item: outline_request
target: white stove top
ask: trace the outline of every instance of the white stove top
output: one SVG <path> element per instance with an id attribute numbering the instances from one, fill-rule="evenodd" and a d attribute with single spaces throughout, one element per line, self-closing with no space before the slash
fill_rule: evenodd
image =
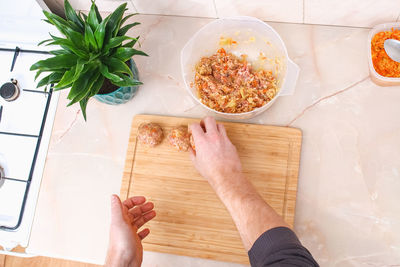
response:
<path id="1" fill-rule="evenodd" d="M 48 33 L 51 28 L 42 21 L 44 17 L 36 1 L 28 0 L 0 1 L 0 25 L 1 29 L 0 38 L 0 87 L 13 79 L 18 81 L 20 92 L 19 97 L 12 101 L 8 101 L 0 95 L 0 166 L 3 170 L 5 178 L 0 183 L 0 234 L 0 246 L 7 250 L 19 245 L 24 247 L 28 245 L 31 227 L 33 220 L 49 142 L 57 105 L 58 93 L 44 92 L 42 88 L 36 89 L 35 73 L 28 70 L 33 63 L 51 56 L 37 51 L 43 48 L 35 46 L 39 41 L 48 38 Z M 15 54 L 13 50 L 17 45 L 21 50 L 16 58 L 14 68 L 10 71 L 13 60 Z"/>
<path id="2" fill-rule="evenodd" d="M 6 203 L 0 206 L 0 245 L 8 249 L 18 245 L 27 246 L 32 223 L 49 141 L 56 109 L 57 95 L 51 92 L 44 92 L 42 88 L 36 89 L 36 82 L 34 82 L 34 73 L 29 71 L 29 67 L 35 62 L 49 56 L 40 53 L 20 52 L 15 63 L 14 70 L 10 72 L 11 63 L 14 56 L 14 51 L 0 51 L 0 85 L 13 79 L 18 81 L 20 92 L 19 96 L 16 100 L 9 102 L 0 97 L 1 114 L 0 125 L 0 165 L 3 169 L 5 178 L 0 187 L 0 203 Z"/>

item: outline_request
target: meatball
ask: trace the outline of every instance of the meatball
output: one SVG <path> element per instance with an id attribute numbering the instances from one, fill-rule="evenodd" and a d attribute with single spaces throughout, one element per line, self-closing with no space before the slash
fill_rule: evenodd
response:
<path id="1" fill-rule="evenodd" d="M 162 129 L 158 124 L 152 123 L 143 123 L 139 126 L 138 131 L 138 140 L 143 144 L 153 147 L 161 143 L 161 142 L 163 138 L 163 133 Z"/>
<path id="2" fill-rule="evenodd" d="M 183 126 L 179 126 L 172 129 L 168 136 L 168 140 L 171 146 L 175 147 L 178 151 L 187 151 L 189 148 L 190 144 L 189 135 L 187 127 Z"/>

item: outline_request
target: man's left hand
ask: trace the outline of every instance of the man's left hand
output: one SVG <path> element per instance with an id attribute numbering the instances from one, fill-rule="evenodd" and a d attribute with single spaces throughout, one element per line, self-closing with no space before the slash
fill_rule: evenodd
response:
<path id="1" fill-rule="evenodd" d="M 154 205 L 151 201 L 146 203 L 145 197 L 141 196 L 136 196 L 129 198 L 122 203 L 117 195 L 112 195 L 111 200 L 111 215 L 110 238 L 106 262 L 106 267 L 122 266 L 137 267 L 141 266 L 143 255 L 143 249 L 141 241 L 151 232 L 148 228 L 138 231 L 144 224 L 152 219 L 157 215 L 154 210 Z"/>

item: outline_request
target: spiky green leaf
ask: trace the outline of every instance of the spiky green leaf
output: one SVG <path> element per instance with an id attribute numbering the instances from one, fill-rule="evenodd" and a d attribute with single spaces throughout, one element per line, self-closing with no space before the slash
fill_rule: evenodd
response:
<path id="1" fill-rule="evenodd" d="M 104 76 L 100 75 L 99 75 L 98 79 L 96 81 L 93 85 L 90 90 L 89 97 L 91 97 L 97 94 L 100 90 L 103 84 L 105 79 Z"/>
<path id="2" fill-rule="evenodd" d="M 91 28 L 87 23 L 85 26 L 85 32 L 84 36 L 85 42 L 86 47 L 90 48 L 92 50 L 98 51 L 98 46 L 93 32 Z"/>
<path id="3" fill-rule="evenodd" d="M 107 51 L 111 50 L 111 49 L 121 45 L 123 41 L 128 40 L 133 38 L 126 36 L 116 36 L 118 37 L 111 38 L 108 43 L 104 46 L 103 51 Z"/>
<path id="4" fill-rule="evenodd" d="M 87 117 L 86 112 L 87 104 L 89 100 L 89 96 L 88 98 L 87 96 L 83 98 L 79 103 L 81 108 L 82 114 L 84 118 L 85 121 L 87 121 Z"/>
<path id="5" fill-rule="evenodd" d="M 136 43 L 139 39 L 139 35 L 138 37 L 134 38 L 131 39 L 133 40 L 127 43 L 122 45 L 124 47 L 128 47 L 132 48 Z"/>
<path id="6" fill-rule="evenodd" d="M 77 15 L 75 11 L 67 0 L 65 0 L 64 3 L 65 15 L 67 19 L 74 23 L 80 28 L 80 32 L 82 33 L 84 29 L 84 23 L 82 19 Z"/>
<path id="7" fill-rule="evenodd" d="M 85 23 L 86 21 L 88 16 L 85 14 L 81 12 L 79 12 L 79 16 L 81 17 L 85 24 L 87 23 Z"/>
<path id="8" fill-rule="evenodd" d="M 88 86 L 88 85 L 92 78 L 93 80 L 94 68 L 86 73 L 86 75 L 81 75 L 73 84 L 67 97 L 71 102 L 67 105 L 71 105 L 74 103 L 70 103 L 75 100 L 74 104 L 75 103 L 79 101 L 89 93 Z"/>
<path id="9" fill-rule="evenodd" d="M 98 22 L 101 23 L 102 21 L 102 17 L 99 11 L 97 6 L 95 5 L 94 7 L 94 11 L 95 11 Z M 91 0 L 93 5 L 94 4 L 95 4 L 95 1 L 93 0 Z"/>
<path id="10" fill-rule="evenodd" d="M 43 74 L 43 71 L 42 70 L 38 70 L 34 78 L 34 81 L 36 81 L 38 77 L 39 77 L 42 72 Z"/>
<path id="11" fill-rule="evenodd" d="M 89 57 L 88 53 L 78 48 L 69 40 L 60 38 L 60 39 L 54 41 L 48 44 L 49 45 L 60 45 L 63 49 L 73 52 L 71 53 L 81 58 L 88 59 Z"/>
<path id="12" fill-rule="evenodd" d="M 31 66 L 30 70 L 39 70 L 39 69 L 43 71 L 53 71 L 59 69 L 69 69 L 76 64 L 77 58 L 75 55 L 58 55 L 54 57 L 53 57 L 43 60 L 41 60 L 37 62 Z"/>
<path id="13" fill-rule="evenodd" d="M 41 87 L 45 85 L 47 85 L 58 82 L 61 78 L 62 77 L 62 73 L 58 72 L 54 72 L 52 73 L 40 80 L 38 84 L 37 83 L 37 88 Z"/>
<path id="14" fill-rule="evenodd" d="M 118 76 L 121 78 L 120 81 L 117 82 L 111 81 L 114 85 L 122 87 L 135 86 L 140 85 L 143 83 L 135 79 L 124 74 L 119 74 Z"/>
<path id="15" fill-rule="evenodd" d="M 130 14 L 126 16 L 123 18 L 122 17 L 121 24 L 119 25 L 123 25 L 129 18 L 133 16 L 138 15 L 138 13 L 133 13 L 135 14 Z"/>
<path id="16" fill-rule="evenodd" d="M 66 55 L 71 54 L 71 52 L 67 50 L 61 49 L 59 50 L 55 50 L 49 51 L 50 54 L 55 55 Z"/>
<path id="17" fill-rule="evenodd" d="M 73 43 L 75 47 L 81 50 L 86 52 L 88 50 L 85 45 L 84 35 L 75 31 L 68 31 L 67 34 L 67 38 Z"/>
<path id="18" fill-rule="evenodd" d="M 84 76 L 87 81 L 86 82 L 85 87 L 81 88 L 72 100 L 68 105 L 69 106 L 74 104 L 80 101 L 90 94 L 91 89 L 93 85 L 97 80 L 101 74 L 99 73 L 97 69 L 94 69 L 92 70 Z M 70 93 L 70 95 L 72 91 L 74 87 L 74 85 L 71 89 Z"/>
<path id="19" fill-rule="evenodd" d="M 124 47 L 120 47 L 116 49 L 116 51 L 113 56 L 119 59 L 124 62 L 125 62 L 135 55 L 139 55 L 148 56 L 147 54 L 143 52 L 132 48 Z"/>
<path id="20" fill-rule="evenodd" d="M 133 74 L 131 70 L 125 62 L 118 59 L 114 57 L 110 57 L 112 58 L 106 58 L 102 61 L 108 66 L 109 71 L 112 73 L 125 73 L 131 76 L 132 78 Z"/>
<path id="21" fill-rule="evenodd" d="M 96 6 L 94 2 L 93 1 L 90 10 L 88 14 L 87 21 L 87 25 L 88 23 L 94 32 L 98 26 L 100 22 L 99 22 L 97 17 L 96 15 L 95 6 Z"/>
<path id="22" fill-rule="evenodd" d="M 80 30 L 80 28 L 76 25 L 72 23 L 70 23 L 62 18 L 52 13 L 45 11 L 43 11 L 44 14 L 47 18 L 49 22 L 55 26 L 61 33 L 65 35 L 67 31 L 71 31 L 70 30 L 79 32 Z"/>
<path id="23" fill-rule="evenodd" d="M 38 46 L 39 46 L 47 42 L 50 42 L 54 40 L 52 39 L 48 39 L 44 40 L 39 43 L 38 42 Z"/>
<path id="24" fill-rule="evenodd" d="M 69 86 L 74 82 L 74 78 L 76 70 L 76 65 L 69 70 L 65 72 L 61 79 L 55 87 L 56 88 L 62 88 L 68 86 Z"/>
<path id="25" fill-rule="evenodd" d="M 122 79 L 117 75 L 109 72 L 109 70 L 107 66 L 105 65 L 101 65 L 100 67 L 100 71 L 103 76 L 113 82 L 120 82 Z"/>
<path id="26" fill-rule="evenodd" d="M 106 30 L 106 26 L 109 18 L 108 17 L 105 19 L 99 24 L 94 33 L 95 38 L 98 46 L 99 51 L 100 50 L 102 49 L 105 38 Z"/>
<path id="27" fill-rule="evenodd" d="M 106 27 L 106 31 L 105 38 L 106 42 L 113 37 L 115 37 L 117 33 L 120 26 L 121 20 L 126 8 L 127 4 L 128 3 L 123 3 L 111 14 L 107 17 L 108 19 L 108 21 Z"/>
<path id="28" fill-rule="evenodd" d="M 120 28 L 117 34 L 117 36 L 122 36 L 124 35 L 133 27 L 140 24 L 139 22 L 134 22 L 136 23 L 132 23 Z"/>

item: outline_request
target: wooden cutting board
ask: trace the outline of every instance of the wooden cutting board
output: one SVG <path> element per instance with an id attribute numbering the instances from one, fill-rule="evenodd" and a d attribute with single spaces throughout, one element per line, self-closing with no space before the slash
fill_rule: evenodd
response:
<path id="1" fill-rule="evenodd" d="M 152 122 L 157 123 L 163 128 L 165 136 L 173 126 L 184 125 L 200 121 L 198 119 L 145 115 L 138 115 L 133 119 L 122 183 L 121 194 L 122 199 L 135 195 L 143 195 L 155 203 L 156 218 L 147 224 L 152 233 L 144 240 L 143 246 L 145 250 L 248 264 L 248 257 L 232 219 L 227 211 L 207 182 L 198 173 L 192 165 L 188 152 L 179 152 L 172 149 L 165 137 L 161 144 L 154 148 L 149 148 L 136 141 L 137 127 L 144 122 Z M 300 129 L 250 124 L 224 122 L 229 137 L 238 150 L 245 173 L 263 197 L 289 224 L 293 227 L 296 198 L 299 163 L 302 135 Z"/>

